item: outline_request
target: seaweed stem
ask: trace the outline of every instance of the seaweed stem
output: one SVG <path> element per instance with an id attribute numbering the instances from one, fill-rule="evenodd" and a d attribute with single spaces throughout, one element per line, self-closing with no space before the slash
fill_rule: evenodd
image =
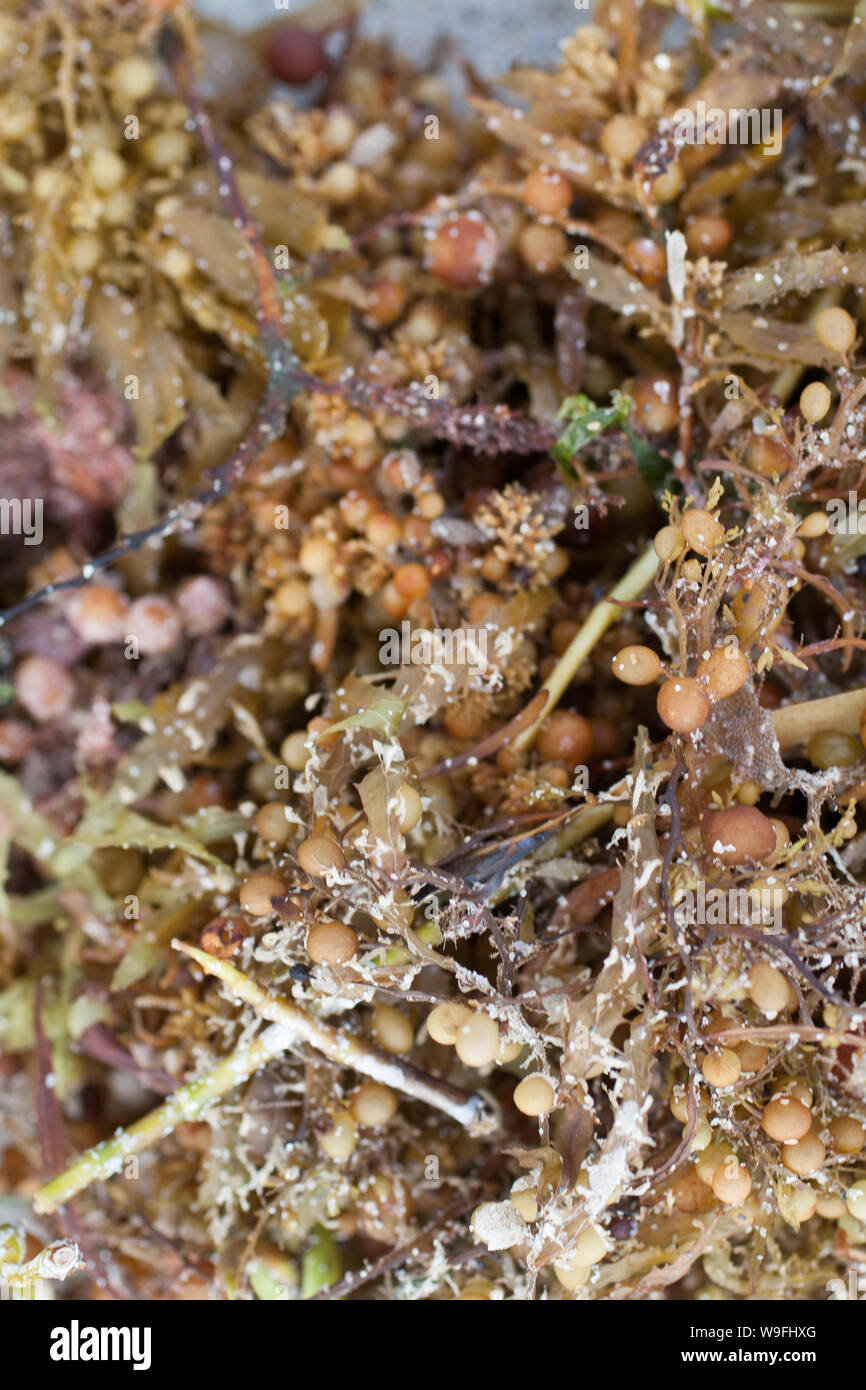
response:
<path id="1" fill-rule="evenodd" d="M 658 557 L 651 545 L 632 565 L 607 597 L 595 605 L 540 689 L 547 692 L 548 698 L 538 717 L 514 739 L 514 748 L 521 749 L 529 746 L 546 718 L 559 702 L 578 669 L 610 626 L 620 615 L 619 601 L 637 599 L 654 577 L 658 567 Z"/>
<path id="2" fill-rule="evenodd" d="M 319 1020 L 297 1005 L 264 988 L 229 962 L 215 957 L 188 943 L 174 940 L 174 947 L 192 958 L 206 973 L 219 979 L 237 999 L 252 1006 L 264 1019 L 283 1025 L 293 1040 L 306 1042 L 338 1065 L 347 1066 L 442 1111 L 463 1125 L 482 1120 L 485 1108 L 481 1097 L 440 1081 L 349 1032 L 341 1031 Z"/>
<path id="3" fill-rule="evenodd" d="M 283 1052 L 292 1040 L 292 1034 L 284 1024 L 273 1024 L 250 1043 L 240 1047 L 205 1075 L 185 1084 L 163 1104 L 127 1128 L 83 1153 L 67 1169 L 38 1190 L 33 1199 L 36 1211 L 50 1213 L 65 1205 L 70 1199 L 96 1181 L 105 1180 L 122 1170 L 126 1159 L 152 1146 L 183 1122 L 197 1119 L 208 1106 Z"/>

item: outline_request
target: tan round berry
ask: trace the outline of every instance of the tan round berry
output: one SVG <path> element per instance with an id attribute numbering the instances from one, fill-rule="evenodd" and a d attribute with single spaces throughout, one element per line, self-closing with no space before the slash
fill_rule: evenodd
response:
<path id="1" fill-rule="evenodd" d="M 712 1143 L 698 1155 L 695 1167 L 696 1174 L 703 1183 L 711 1185 L 715 1175 L 724 1164 L 731 1161 L 736 1162 L 733 1152 L 729 1145 L 722 1143 Z"/>
<path id="2" fill-rule="evenodd" d="M 671 163 L 665 171 L 652 181 L 651 193 L 654 200 L 660 204 L 666 204 L 675 200 L 681 191 L 685 182 L 685 177 L 679 164 Z"/>
<path id="3" fill-rule="evenodd" d="M 531 223 L 520 232 L 517 242 L 517 249 L 522 261 L 531 270 L 540 275 L 551 274 L 561 265 L 568 249 L 568 243 L 565 235 L 559 227 Z"/>
<path id="4" fill-rule="evenodd" d="M 285 581 L 274 591 L 272 602 L 276 611 L 285 618 L 297 618 L 305 616 L 312 611 L 312 604 L 308 584 L 299 576 Z"/>
<path id="5" fill-rule="evenodd" d="M 188 132 L 178 129 L 161 130 L 144 142 L 143 149 L 145 157 L 152 168 L 166 173 L 178 166 L 183 165 L 190 156 L 193 146 L 192 138 Z"/>
<path id="6" fill-rule="evenodd" d="M 724 699 L 737 692 L 747 681 L 750 673 L 748 659 L 741 649 L 735 643 L 727 643 L 714 650 L 706 660 L 701 662 L 699 673 L 706 683 L 712 700 Z"/>
<path id="7" fill-rule="evenodd" d="M 311 536 L 302 543 L 298 557 L 298 561 L 303 571 L 310 576 L 319 576 L 327 574 L 333 569 L 336 558 L 336 551 L 334 545 L 327 538 L 320 536 Z"/>
<path id="8" fill-rule="evenodd" d="M 800 1140 L 808 1133 L 812 1123 L 812 1117 L 808 1108 L 795 1098 L 785 1095 L 774 1097 L 764 1108 L 761 1121 L 762 1127 L 769 1137 L 783 1143 L 790 1143 Z"/>
<path id="9" fill-rule="evenodd" d="M 102 644 L 120 640 L 125 630 L 125 619 L 129 605 L 127 597 L 109 585 L 93 583 L 70 597 L 67 609 L 67 618 L 74 631 L 86 642 Z"/>
<path id="10" fill-rule="evenodd" d="M 261 874 L 252 876 L 245 881 L 240 889 L 239 900 L 242 908 L 252 916 L 269 916 L 273 914 L 272 898 L 282 898 L 285 894 L 285 886 L 282 880 L 272 875 Z"/>
<path id="11" fill-rule="evenodd" d="M 432 577 L 427 567 L 417 562 L 413 562 L 399 567 L 394 573 L 393 578 L 394 587 L 400 595 L 410 603 L 427 596 L 432 584 Z"/>
<path id="12" fill-rule="evenodd" d="M 345 866 L 345 856 L 334 840 L 322 835 L 314 835 L 302 841 L 298 848 L 298 861 L 302 869 L 313 877 L 324 878 L 331 872 L 342 870 Z"/>
<path id="13" fill-rule="evenodd" d="M 553 1109 L 555 1104 L 555 1092 L 550 1082 L 540 1074 L 523 1078 L 516 1087 L 513 1096 L 514 1105 L 524 1115 L 535 1117 L 543 1116 Z"/>
<path id="14" fill-rule="evenodd" d="M 790 1211 L 797 1221 L 801 1223 L 810 1219 L 816 1213 L 818 1201 L 817 1193 L 806 1187 L 795 1187 L 788 1190 L 788 1200 Z"/>
<path id="15" fill-rule="evenodd" d="M 416 304 L 407 317 L 404 328 L 407 337 L 416 346 L 429 346 L 442 336 L 446 327 L 446 318 L 443 307 L 432 301 L 426 300 Z"/>
<path id="16" fill-rule="evenodd" d="M 821 730 L 810 737 L 806 750 L 809 760 L 814 767 L 824 770 L 832 768 L 849 766 L 857 762 L 863 755 L 863 747 L 858 737 L 834 730 Z"/>
<path id="17" fill-rule="evenodd" d="M 495 1061 L 497 1065 L 504 1066 L 508 1065 L 513 1062 L 520 1056 L 524 1049 L 525 1044 L 517 1040 L 510 1041 L 501 1037 Z"/>
<path id="18" fill-rule="evenodd" d="M 126 101 L 137 102 L 146 99 L 155 89 L 157 82 L 157 73 L 155 67 L 148 59 L 137 55 L 124 58 L 115 63 L 108 74 L 108 81 L 119 97 Z"/>
<path id="19" fill-rule="evenodd" d="M 501 249 L 499 241 L 492 227 L 478 214 L 464 214 L 449 218 L 437 228 L 427 246 L 427 266 L 433 275 L 451 288 L 465 290 L 477 288 L 489 282 L 492 278 Z"/>
<path id="20" fill-rule="evenodd" d="M 124 160 L 112 150 L 104 148 L 96 149 L 89 157 L 88 164 L 91 179 L 95 188 L 101 192 L 110 192 L 117 188 L 125 180 L 127 169 Z"/>
<path id="21" fill-rule="evenodd" d="M 158 595 L 147 595 L 133 602 L 127 611 L 125 624 L 127 634 L 135 640 L 142 655 L 156 655 L 165 653 L 173 649 L 182 638 L 182 628 L 179 613 L 172 603 Z"/>
<path id="22" fill-rule="evenodd" d="M 667 263 L 664 249 L 655 241 L 648 237 L 641 236 L 632 240 L 625 246 L 623 258 L 625 268 L 649 287 L 659 284 L 666 279 Z"/>
<path id="23" fill-rule="evenodd" d="M 799 399 L 800 409 L 805 419 L 810 423 L 817 423 L 825 417 L 830 407 L 831 401 L 831 393 L 825 384 L 820 382 L 812 382 L 804 388 Z"/>
<path id="24" fill-rule="evenodd" d="M 799 524 L 797 534 L 804 539 L 815 539 L 825 534 L 828 530 L 829 520 L 826 512 L 815 511 L 807 514 Z"/>
<path id="25" fill-rule="evenodd" d="M 381 1127 L 389 1124 L 396 1114 L 398 1107 L 398 1097 L 390 1087 L 376 1082 L 365 1082 L 358 1087 L 352 1098 L 352 1109 L 358 1124 L 367 1127 Z"/>
<path id="26" fill-rule="evenodd" d="M 702 255 L 714 259 L 720 258 L 732 241 L 734 229 L 731 223 L 724 217 L 713 215 L 702 215 L 689 219 L 686 225 L 685 234 L 688 250 L 692 258 L 696 259 Z"/>
<path id="27" fill-rule="evenodd" d="M 664 564 L 673 563 L 682 553 L 685 547 L 685 542 L 682 530 L 678 526 L 668 525 L 661 528 L 656 534 L 653 541 L 653 547 L 660 561 Z"/>
<path id="28" fill-rule="evenodd" d="M 633 396 L 634 415 L 636 423 L 650 434 L 658 434 L 667 433 L 675 427 L 679 418 L 678 394 L 676 381 L 671 377 L 664 375 L 657 375 L 641 379 L 634 385 Z"/>
<path id="29" fill-rule="evenodd" d="M 456 1043 L 457 1035 L 460 1028 L 472 1015 L 472 1011 L 457 1001 L 450 1001 L 436 1006 L 427 1017 L 427 1028 L 430 1036 L 434 1041 L 443 1045 L 452 1046 Z"/>
<path id="30" fill-rule="evenodd" d="M 724 1088 L 736 1084 L 741 1074 L 741 1065 L 739 1057 L 732 1049 L 724 1047 L 711 1050 L 704 1058 L 701 1065 L 704 1078 L 711 1086 Z"/>
<path id="31" fill-rule="evenodd" d="M 77 235 L 71 237 L 66 246 L 66 256 L 72 269 L 78 274 L 83 276 L 91 274 L 100 263 L 106 251 L 102 238 L 93 232 L 82 232 Z"/>
<path id="32" fill-rule="evenodd" d="M 296 730 L 285 737 L 280 748 L 280 756 L 290 771 L 300 772 L 304 769 L 310 756 L 310 750 L 308 746 L 309 733 L 305 730 Z"/>
<path id="33" fill-rule="evenodd" d="M 652 649 L 642 645 L 631 645 L 620 649 L 613 658 L 612 663 L 613 674 L 625 684 L 639 686 L 653 683 L 661 671 L 661 662 L 659 656 Z"/>
<path id="34" fill-rule="evenodd" d="M 210 575 L 195 575 L 182 581 L 175 594 L 175 601 L 185 629 L 190 636 L 205 636 L 216 632 L 223 627 L 231 613 L 232 603 L 229 591 L 225 583 Z"/>
<path id="35" fill-rule="evenodd" d="M 735 1045 L 735 1050 L 740 1060 L 743 1073 L 753 1074 L 762 1070 L 769 1060 L 770 1054 L 770 1049 L 764 1046 L 747 1041 Z"/>
<path id="36" fill-rule="evenodd" d="M 380 551 L 387 551 L 399 543 L 401 535 L 401 529 L 399 521 L 389 513 L 382 511 L 376 511 L 368 519 L 365 526 L 365 535 L 371 546 Z"/>
<path id="37" fill-rule="evenodd" d="M 384 1050 L 396 1055 L 406 1054 L 411 1051 L 414 1043 L 414 1031 L 410 1022 L 403 1013 L 390 1005 L 378 1004 L 374 1007 L 372 1021 L 372 1031 L 375 1039 Z"/>
<path id="38" fill-rule="evenodd" d="M 801 1176 L 808 1176 L 822 1167 L 826 1157 L 825 1146 L 814 1132 L 810 1132 L 796 1142 L 782 1144 L 780 1156 L 783 1163 L 789 1170 Z"/>
<path id="39" fill-rule="evenodd" d="M 822 345 L 829 350 L 843 355 L 847 354 L 854 342 L 856 335 L 856 323 L 847 311 L 839 307 L 828 307 L 818 312 L 814 323 L 815 331 Z"/>
<path id="40" fill-rule="evenodd" d="M 791 453 L 781 441 L 760 436 L 750 444 L 745 454 L 745 462 L 748 467 L 768 478 L 783 476 L 791 468 L 792 458 Z"/>
<path id="41" fill-rule="evenodd" d="M 422 797 L 415 787 L 408 783 L 402 783 L 389 805 L 389 809 L 393 806 L 399 833 L 406 834 L 416 827 L 422 816 Z"/>
<path id="42" fill-rule="evenodd" d="M 706 688 L 693 678 L 684 676 L 668 678 L 660 687 L 657 696 L 657 710 L 662 722 L 669 728 L 681 734 L 688 734 L 696 731 L 704 725 L 710 713 L 710 700 Z"/>
<path id="43" fill-rule="evenodd" d="M 763 1013 L 779 1013 L 787 1008 L 791 1001 L 791 987 L 781 970 L 763 960 L 757 960 L 749 972 L 749 997 L 754 1005 Z"/>
<path id="44" fill-rule="evenodd" d="M 766 858 L 773 853 L 776 843 L 775 831 L 768 817 L 754 806 L 736 806 L 730 808 L 705 812 L 700 827 L 701 839 L 705 850 L 719 858 L 727 865 L 740 865 Z"/>
<path id="45" fill-rule="evenodd" d="M 601 151 L 611 160 L 623 164 L 630 164 L 647 137 L 647 128 L 637 117 L 627 114 L 616 114 L 603 125 L 599 138 Z"/>
<path id="46" fill-rule="evenodd" d="M 718 1199 L 727 1205 L 741 1205 L 751 1193 L 752 1181 L 748 1169 L 736 1160 L 725 1159 L 717 1168 L 713 1175 L 711 1185 L 714 1193 Z"/>
<path id="47" fill-rule="evenodd" d="M 335 1161 L 340 1162 L 346 1161 L 352 1155 L 357 1143 L 357 1127 L 354 1115 L 349 1109 L 340 1107 L 334 1110 L 329 1118 L 329 1127 L 317 1135 L 319 1144 L 326 1155 Z"/>
<path id="48" fill-rule="evenodd" d="M 597 1228 L 592 1225 L 585 1225 L 577 1236 L 569 1254 L 572 1261 L 580 1266 L 593 1266 L 603 1259 L 609 1252 L 609 1244 Z"/>
<path id="49" fill-rule="evenodd" d="M 553 1269 L 557 1280 L 567 1291 L 572 1291 L 586 1284 L 591 1274 L 591 1267 L 561 1262 L 554 1262 Z"/>
<path id="50" fill-rule="evenodd" d="M 334 920 L 324 919 L 315 923 L 308 932 L 306 944 L 307 953 L 314 963 L 329 966 L 345 964 L 355 956 L 358 946 L 358 936 L 351 926 Z"/>
<path id="51" fill-rule="evenodd" d="M 267 803 L 260 808 L 255 817 L 255 826 L 257 832 L 266 842 L 282 846 L 287 843 L 291 836 L 292 826 L 286 815 L 286 808 L 282 803 L 276 802 Z"/>
<path id="52" fill-rule="evenodd" d="M 337 160 L 327 167 L 318 182 L 318 189 L 329 202 L 340 207 L 346 206 L 356 198 L 361 188 L 361 177 L 357 168 L 347 160 Z"/>
<path id="53" fill-rule="evenodd" d="M 594 753 L 594 741 L 590 722 L 577 712 L 557 709 L 542 726 L 537 737 L 536 745 L 539 756 L 545 761 L 561 762 L 572 768 L 587 763 Z"/>
<path id="54" fill-rule="evenodd" d="M 811 1110 L 813 1102 L 813 1097 L 810 1088 L 799 1079 L 783 1075 L 774 1079 L 771 1088 L 774 1094 L 785 1095 L 797 1100 L 807 1108 Z"/>
<path id="55" fill-rule="evenodd" d="M 747 890 L 752 919 L 770 924 L 777 919 L 788 900 L 789 894 L 785 885 L 773 875 L 762 875 L 755 878 Z"/>
<path id="56" fill-rule="evenodd" d="M 676 1084 L 673 1088 L 669 1103 L 671 1113 L 680 1123 L 685 1124 L 688 1118 L 688 1090 L 683 1084 Z"/>
<path id="57" fill-rule="evenodd" d="M 366 310 L 364 317 L 365 323 L 374 328 L 383 328 L 391 326 L 399 319 L 406 305 L 407 295 L 406 287 L 397 279 L 387 276 L 380 276 L 373 281 L 368 289 Z"/>
<path id="58" fill-rule="evenodd" d="M 866 1142 L 866 1131 L 861 1123 L 849 1116 L 841 1116 L 831 1121 L 829 1127 L 834 1152 L 847 1155 L 859 1154 L 863 1149 Z"/>
<path id="59" fill-rule="evenodd" d="M 458 1057 L 465 1065 L 475 1068 L 485 1067 L 495 1060 L 499 1046 L 499 1030 L 497 1022 L 488 1014 L 482 1011 L 472 1011 L 471 1016 L 463 1021 L 457 1031 L 455 1046 Z"/>
<path id="60" fill-rule="evenodd" d="M 846 1204 L 842 1198 L 834 1194 L 820 1194 L 816 1195 L 816 1212 L 822 1218 L 830 1220 L 837 1220 L 846 1214 Z"/>
<path id="61" fill-rule="evenodd" d="M 845 1194 L 845 1202 L 848 1212 L 855 1220 L 866 1223 L 866 1180 L 858 1180 L 849 1187 Z"/>
<path id="62" fill-rule="evenodd" d="M 725 530 L 715 517 L 705 510 L 693 507 L 684 513 L 681 524 L 686 545 L 701 556 L 710 557 L 725 541 Z"/>
<path id="63" fill-rule="evenodd" d="M 530 174 L 525 181 L 523 195 L 525 205 L 540 215 L 551 216 L 558 216 L 566 213 L 573 199 L 573 189 L 560 172 L 543 165 Z"/>
<path id="64" fill-rule="evenodd" d="M 61 718 L 72 706 L 75 695 L 75 683 L 68 671 L 51 657 L 32 655 L 24 658 L 16 667 L 14 677 L 14 687 L 17 698 L 29 715 L 38 722 L 43 723 Z"/>

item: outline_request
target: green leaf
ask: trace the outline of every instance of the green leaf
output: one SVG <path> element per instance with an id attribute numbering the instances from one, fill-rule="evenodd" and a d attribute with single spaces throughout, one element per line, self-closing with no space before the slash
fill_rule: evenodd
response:
<path id="1" fill-rule="evenodd" d="M 672 464 L 668 457 L 660 453 L 644 440 L 637 436 L 627 423 L 623 422 L 623 428 L 628 438 L 632 454 L 644 482 L 656 493 L 669 484 Z"/>
<path id="2" fill-rule="evenodd" d="M 152 732 L 156 727 L 149 706 L 138 700 L 132 699 L 124 701 L 114 702 L 112 706 L 112 713 L 117 720 L 123 723 L 134 723 L 146 731 Z"/>
<path id="3" fill-rule="evenodd" d="M 552 448 L 553 456 L 561 466 L 567 469 L 576 454 L 612 425 L 622 422 L 627 416 L 631 404 L 629 396 L 615 390 L 611 398 L 612 404 L 607 407 L 598 407 L 587 395 L 579 394 L 566 398 L 557 415 L 557 419 L 567 421 L 566 428 Z"/>
<path id="4" fill-rule="evenodd" d="M 255 1258 L 248 1263 L 246 1271 L 249 1283 L 259 1301 L 285 1301 L 292 1297 L 297 1285 L 297 1277 L 293 1264 L 286 1258 L 281 1262 L 282 1268 L 269 1267 L 263 1260 Z"/>
<path id="5" fill-rule="evenodd" d="M 301 1276 L 301 1299 L 310 1299 L 321 1289 L 338 1282 L 342 1274 L 340 1257 L 332 1233 L 322 1226 L 317 1226 L 312 1231 L 309 1244 L 303 1256 Z"/>
<path id="6" fill-rule="evenodd" d="M 136 846 L 149 852 L 165 849 L 176 849 L 215 866 L 223 867 L 223 861 L 209 852 L 195 836 L 178 828 L 160 825 L 133 811 L 126 811 L 119 816 L 112 830 L 102 834 L 90 833 L 73 834 L 71 840 L 98 848 Z"/>
<path id="7" fill-rule="evenodd" d="M 339 731 L 357 727 L 369 728 L 378 733 L 383 733 L 388 737 L 394 737 L 398 730 L 408 704 L 408 700 L 391 697 L 385 697 L 369 707 L 328 726 L 325 732 L 329 735 Z"/>

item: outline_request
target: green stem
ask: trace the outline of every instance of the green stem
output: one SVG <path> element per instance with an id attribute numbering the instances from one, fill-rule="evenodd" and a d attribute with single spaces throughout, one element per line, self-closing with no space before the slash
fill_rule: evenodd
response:
<path id="1" fill-rule="evenodd" d="M 169 1100 L 136 1123 L 81 1155 L 66 1171 L 43 1186 L 34 1196 L 36 1210 L 52 1213 L 93 1182 L 104 1180 L 122 1171 L 126 1159 L 155 1144 L 183 1121 L 194 1120 L 211 1104 L 300 1040 L 308 1043 L 340 1066 L 346 1066 L 439 1109 L 465 1126 L 485 1122 L 487 1109 L 479 1096 L 442 1082 L 350 1033 L 344 1033 L 313 1017 L 296 1005 L 268 991 L 230 964 L 186 943 L 175 941 L 174 946 L 194 959 L 206 973 L 220 979 L 237 999 L 250 1005 L 271 1024 L 258 1038 L 231 1054 L 206 1075 L 181 1087 Z"/>
<path id="2" fill-rule="evenodd" d="M 653 548 L 649 547 L 633 564 L 607 597 L 595 605 L 541 688 L 548 692 L 548 698 L 538 719 L 519 734 L 512 745 L 518 749 L 529 747 L 544 721 L 559 702 L 578 669 L 608 628 L 623 614 L 618 602 L 633 600 L 639 596 L 656 575 L 658 558 Z"/>
<path id="3" fill-rule="evenodd" d="M 445 1113 L 458 1122 L 468 1125 L 484 1119 L 485 1108 L 480 1096 L 442 1082 L 350 1032 L 344 1032 L 320 1020 L 285 998 L 265 989 L 226 960 L 221 960 L 187 943 L 175 941 L 174 946 L 194 959 L 205 972 L 220 979 L 236 998 L 252 1006 L 263 1018 L 283 1025 L 295 1040 L 304 1041 L 338 1065 L 348 1067 Z"/>
<path id="4" fill-rule="evenodd" d="M 122 1170 L 126 1160 L 152 1146 L 184 1121 L 195 1120 L 215 1100 L 229 1092 L 275 1057 L 284 1052 L 293 1039 L 284 1024 L 274 1024 L 249 1044 L 237 1050 L 202 1077 L 185 1084 L 161 1106 L 116 1135 L 85 1152 L 65 1171 L 38 1190 L 34 1197 L 34 1206 L 40 1212 L 54 1212 L 95 1181 L 105 1180 Z"/>

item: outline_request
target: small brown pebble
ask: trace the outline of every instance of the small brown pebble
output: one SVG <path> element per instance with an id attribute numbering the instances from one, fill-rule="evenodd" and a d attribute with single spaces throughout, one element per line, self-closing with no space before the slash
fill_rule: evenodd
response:
<path id="1" fill-rule="evenodd" d="M 18 700 L 30 716 L 38 722 L 48 722 L 60 718 L 71 708 L 75 694 L 75 682 L 67 670 L 51 657 L 32 655 L 23 659 L 16 668 L 14 676 L 14 687 Z"/>
<path id="2" fill-rule="evenodd" d="M 266 49 L 266 60 L 275 77 L 291 85 L 304 85 L 310 82 L 323 71 L 327 63 L 327 56 L 323 39 L 319 33 L 298 25 L 286 24 L 278 29 L 271 38 Z"/>
<path id="3" fill-rule="evenodd" d="M 476 288 L 491 281 L 501 248 L 498 239 L 492 227 L 479 214 L 465 214 L 449 218 L 438 227 L 428 243 L 428 267 L 435 277 L 452 288 L 467 290 Z"/>

